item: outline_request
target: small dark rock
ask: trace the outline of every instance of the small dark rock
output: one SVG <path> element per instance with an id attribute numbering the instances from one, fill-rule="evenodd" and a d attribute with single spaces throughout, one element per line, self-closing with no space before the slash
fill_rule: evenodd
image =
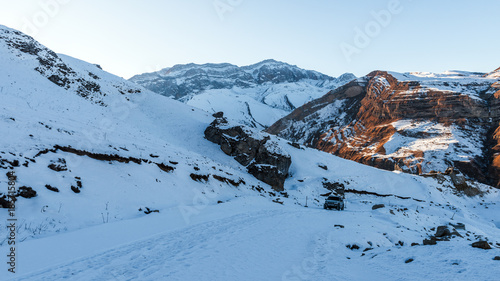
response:
<path id="1" fill-rule="evenodd" d="M 2 195 L 1 197 L 0 195 L 0 207 L 3 208 L 10 208 L 11 206 L 11 202 L 6 195 Z"/>
<path id="2" fill-rule="evenodd" d="M 379 208 L 383 208 L 386 206 L 383 204 L 377 204 L 373 206 L 372 205 L 372 210 L 381 209 Z"/>
<path id="3" fill-rule="evenodd" d="M 410 259 L 405 260 L 405 263 L 410 263 L 414 261 L 414 259 L 412 258 L 408 258 Z"/>
<path id="4" fill-rule="evenodd" d="M 413 242 L 415 243 L 411 243 L 411 246 L 418 246 L 421 244 L 417 243 Z"/>
<path id="5" fill-rule="evenodd" d="M 146 206 L 144 210 L 141 208 L 140 207 L 139 211 L 144 211 L 145 215 L 146 214 L 150 214 L 154 212 L 159 213 L 159 210 L 153 210 L 147 207 Z"/>
<path id="6" fill-rule="evenodd" d="M 325 165 L 318 164 L 318 167 L 324 170 L 328 170 L 328 167 Z"/>
<path id="7" fill-rule="evenodd" d="M 297 143 L 293 142 L 292 144 L 292 142 L 288 142 L 289 145 L 293 147 L 298 149 L 302 149 L 301 146 Z"/>
<path id="8" fill-rule="evenodd" d="M 431 239 L 424 239 L 423 241 L 423 245 L 436 245 L 437 243 L 434 237 L 431 237 Z"/>
<path id="9" fill-rule="evenodd" d="M 51 191 L 55 192 L 59 192 L 59 189 L 57 187 L 53 187 L 50 185 L 45 185 L 46 188 Z"/>
<path id="10" fill-rule="evenodd" d="M 438 226 L 435 236 L 441 238 L 441 237 L 450 236 L 451 234 L 450 230 L 449 230 L 448 226 Z"/>
<path id="11" fill-rule="evenodd" d="M 492 249 L 488 242 L 486 241 L 478 241 L 473 243 L 472 242 L 472 247 L 477 248 L 488 250 L 488 249 Z"/>
<path id="12" fill-rule="evenodd" d="M 173 167 L 169 166 L 162 163 L 157 163 L 156 165 L 163 171 L 167 172 L 168 173 L 172 172 L 176 169 Z"/>
<path id="13" fill-rule="evenodd" d="M 500 260 L 500 256 L 496 256 L 492 259 L 495 260 Z"/>
<path id="14" fill-rule="evenodd" d="M 224 113 L 222 112 L 216 112 L 218 113 L 214 113 L 212 116 L 215 118 L 223 118 L 224 117 Z"/>
<path id="15" fill-rule="evenodd" d="M 30 198 L 36 197 L 37 195 L 36 191 L 31 188 L 32 187 L 23 186 L 19 188 L 18 192 L 18 196 L 29 199 Z"/>
<path id="16" fill-rule="evenodd" d="M 59 158 L 59 159 L 55 161 L 51 161 L 52 163 L 47 167 L 57 172 L 63 171 L 67 171 L 68 170 L 67 168 L 65 159 L 61 158 Z"/>
<path id="17" fill-rule="evenodd" d="M 334 225 L 334 227 L 343 228 L 345 228 L 344 225 Z"/>
<path id="18" fill-rule="evenodd" d="M 71 190 L 75 193 L 77 193 L 77 194 L 81 192 L 80 189 L 74 186 L 71 186 Z"/>
<path id="19" fill-rule="evenodd" d="M 347 245 L 345 246 L 351 250 L 357 250 L 361 248 L 357 245 L 355 244 L 351 245 Z"/>
<path id="20" fill-rule="evenodd" d="M 209 175 L 200 175 L 192 173 L 191 172 L 190 176 L 193 181 L 202 182 L 207 182 L 209 179 Z"/>

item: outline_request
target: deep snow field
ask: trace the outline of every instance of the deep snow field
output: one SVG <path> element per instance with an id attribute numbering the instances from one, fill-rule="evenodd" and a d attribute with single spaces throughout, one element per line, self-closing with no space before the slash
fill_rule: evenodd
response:
<path id="1" fill-rule="evenodd" d="M 95 66 L 60 54 L 58 68 L 64 63 L 76 73 L 68 89 L 60 87 L 35 70 L 39 63 L 38 57 L 49 53 L 28 54 L 6 44 L 5 38 L 29 40 L 0 25 L 0 66 L 0 126 L 0 159 L 2 164 L 20 162 L 14 168 L 17 178 L 16 187 L 30 186 L 38 195 L 29 199 L 19 197 L 16 203 L 17 228 L 16 233 L 17 264 L 16 275 L 7 271 L 7 228 L 0 228 L 0 252 L 3 261 L 0 267 L 0 280 L 491 280 L 499 280 L 500 262 L 492 259 L 500 254 L 500 191 L 484 185 L 470 183 L 484 194 L 468 198 L 455 191 L 449 177 L 439 180 L 379 170 L 308 148 L 298 149 L 289 145 L 287 141 L 272 137 L 292 158 L 289 177 L 285 184 L 285 192 L 277 192 L 248 174 L 245 168 L 221 151 L 219 146 L 204 139 L 203 132 L 213 119 L 211 114 L 142 89 Z M 322 207 L 325 182 L 344 184 L 348 191 L 345 211 L 326 211 Z M 461 236 L 424 246 L 421 241 L 436 233 L 437 226 L 464 223 L 465 229 L 457 229 Z M 78 96 L 76 88 L 81 79 L 96 82 L 102 92 L 92 92 L 86 97 Z M 473 242 L 487 239 L 494 249 L 484 250 L 470 247 Z M 2 170 L 0 193 L 6 193 L 7 179 Z M 0 208 L 0 223 L 7 224 L 8 211 Z M 48 168 L 53 163 L 64 168 L 59 171 Z M 383 208 L 372 210 L 374 204 L 385 204 Z M 47 189 L 45 185 L 58 188 L 58 192 Z"/>

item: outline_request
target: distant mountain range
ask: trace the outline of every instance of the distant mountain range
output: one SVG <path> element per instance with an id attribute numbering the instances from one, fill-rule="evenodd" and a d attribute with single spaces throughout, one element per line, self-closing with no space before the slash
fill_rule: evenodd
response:
<path id="1" fill-rule="evenodd" d="M 307 102 L 320 97 L 332 90 L 356 78 L 353 74 L 347 73 L 336 78 L 325 75 L 315 71 L 307 70 L 285 63 L 272 60 L 266 60 L 253 65 L 240 67 L 228 63 L 220 64 L 194 64 L 178 65 L 158 71 L 134 76 L 130 80 L 156 93 L 176 99 L 210 112 L 224 111 L 227 117 L 238 122 L 257 128 L 263 128 L 267 127 L 296 108 Z"/>

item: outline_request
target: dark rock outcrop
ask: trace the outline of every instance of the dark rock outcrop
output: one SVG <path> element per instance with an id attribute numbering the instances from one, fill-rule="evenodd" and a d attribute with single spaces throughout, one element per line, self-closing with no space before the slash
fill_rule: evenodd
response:
<path id="1" fill-rule="evenodd" d="M 59 189 L 56 187 L 54 187 L 50 185 L 45 185 L 46 188 L 51 191 L 55 192 L 59 192 Z"/>
<path id="2" fill-rule="evenodd" d="M 436 245 L 437 243 L 436 239 L 434 238 L 436 237 L 430 237 L 430 239 L 424 239 L 423 241 L 423 245 Z"/>
<path id="3" fill-rule="evenodd" d="M 37 196 L 37 192 L 30 187 L 26 186 L 21 186 L 18 191 L 17 196 L 19 196 L 27 199 L 32 198 Z"/>
<path id="4" fill-rule="evenodd" d="M 478 241 L 473 243 L 472 242 L 472 247 L 477 248 L 483 249 L 487 250 L 492 249 L 488 242 L 486 241 Z"/>
<path id="5" fill-rule="evenodd" d="M 206 139 L 221 146 L 221 150 L 226 154 L 232 156 L 242 165 L 247 167 L 248 172 L 258 179 L 270 185 L 277 191 L 283 191 L 285 179 L 288 177 L 288 170 L 291 164 L 291 157 L 279 147 L 278 143 L 271 140 L 270 136 L 253 131 L 246 127 L 242 126 L 230 126 L 225 118 L 220 115 L 221 117 L 215 119 L 205 131 L 205 135 Z"/>
<path id="6" fill-rule="evenodd" d="M 64 158 L 59 158 L 59 159 L 55 161 L 51 161 L 51 162 L 48 167 L 49 168 L 57 172 L 63 171 L 67 171 L 68 170 L 67 167 L 66 162 Z"/>

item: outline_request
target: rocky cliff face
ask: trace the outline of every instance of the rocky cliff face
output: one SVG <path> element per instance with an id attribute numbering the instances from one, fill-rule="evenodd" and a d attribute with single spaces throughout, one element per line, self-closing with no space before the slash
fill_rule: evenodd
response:
<path id="1" fill-rule="evenodd" d="M 421 175 L 433 171 L 443 172 L 449 167 L 454 167 L 473 179 L 499 186 L 500 172 L 500 138 L 499 83 L 494 79 L 481 73 L 472 73 L 457 71 L 452 71 L 441 74 L 425 73 L 408 73 L 404 74 L 375 71 L 331 92 L 324 96 L 299 108 L 270 127 L 267 132 L 349 159 L 388 170 L 400 170 Z"/>
<path id="2" fill-rule="evenodd" d="M 205 138 L 221 146 L 221 150 L 227 155 L 234 156 L 236 161 L 247 168 L 248 172 L 260 180 L 270 185 L 275 191 L 283 191 L 285 181 L 288 176 L 288 170 L 291 164 L 291 159 L 290 155 L 281 149 L 278 143 L 272 140 L 269 135 L 260 133 L 243 126 L 229 126 L 227 119 L 224 118 L 222 113 L 218 113 L 213 116 L 217 117 L 205 131 Z"/>

